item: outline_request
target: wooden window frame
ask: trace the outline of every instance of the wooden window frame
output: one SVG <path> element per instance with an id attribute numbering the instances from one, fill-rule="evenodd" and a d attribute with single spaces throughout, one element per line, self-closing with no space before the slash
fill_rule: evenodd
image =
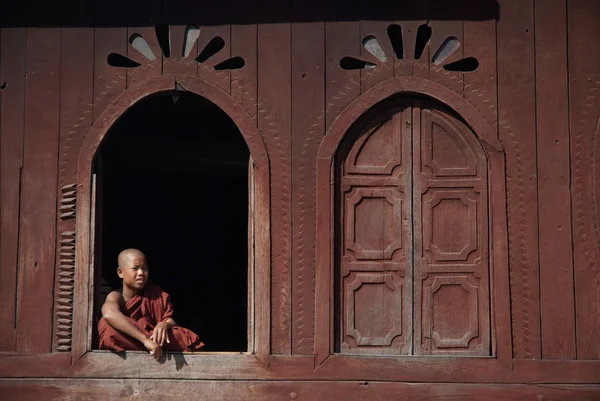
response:
<path id="1" fill-rule="evenodd" d="M 104 110 L 88 133 L 79 152 L 77 176 L 77 198 L 75 244 L 75 272 L 73 298 L 73 319 L 71 361 L 73 368 L 82 367 L 88 372 L 102 372 L 109 368 L 127 368 L 140 371 L 147 369 L 149 375 L 156 374 L 156 361 L 150 361 L 143 352 L 128 351 L 124 359 L 110 352 L 92 352 L 91 338 L 94 295 L 93 239 L 94 221 L 93 206 L 94 208 L 93 159 L 103 139 L 120 116 L 142 99 L 157 93 L 169 93 L 178 87 L 206 98 L 227 113 L 239 129 L 249 147 L 252 183 L 251 215 L 249 221 L 254 235 L 249 240 L 253 257 L 249 262 L 249 269 L 255 270 L 249 282 L 253 287 L 248 289 L 249 297 L 253 298 L 249 306 L 250 314 L 248 324 L 249 351 L 245 353 L 168 354 L 167 359 L 172 357 L 177 361 L 182 359 L 199 373 L 208 371 L 215 363 L 215 357 L 226 366 L 266 365 L 270 350 L 270 189 L 269 164 L 266 148 L 256 125 L 240 104 L 227 94 L 202 79 L 180 75 L 164 75 L 137 84 L 122 93 Z"/>
<path id="2" fill-rule="evenodd" d="M 317 159 L 317 246 L 315 342 L 316 364 L 321 369 L 332 366 L 341 366 L 351 363 L 356 366 L 357 360 L 379 358 L 381 364 L 396 370 L 410 369 L 421 370 L 419 365 L 428 364 L 440 371 L 447 368 L 448 363 L 464 366 L 464 376 L 472 375 L 474 371 L 483 367 L 503 370 L 512 368 L 512 348 L 508 260 L 504 152 L 496 132 L 488 121 L 465 99 L 450 89 L 425 79 L 414 77 L 397 77 L 383 82 L 364 93 L 347 107 L 336 119 L 328 130 L 319 148 Z M 335 325 L 333 300 L 335 295 L 334 280 L 334 236 L 335 154 L 346 134 L 361 116 L 378 104 L 391 97 L 404 94 L 422 96 L 438 102 L 452 110 L 463 119 L 482 144 L 487 157 L 488 167 L 490 274 L 490 296 L 492 357 L 443 357 L 361 356 L 337 354 L 334 348 Z"/>

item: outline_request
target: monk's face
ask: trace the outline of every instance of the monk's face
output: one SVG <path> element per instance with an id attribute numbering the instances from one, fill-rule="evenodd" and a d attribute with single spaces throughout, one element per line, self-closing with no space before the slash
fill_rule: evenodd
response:
<path id="1" fill-rule="evenodd" d="M 145 286 L 148 279 L 148 269 L 145 256 L 142 254 L 137 254 L 133 253 L 126 256 L 118 269 L 118 273 L 124 284 L 133 289 L 141 290 Z"/>

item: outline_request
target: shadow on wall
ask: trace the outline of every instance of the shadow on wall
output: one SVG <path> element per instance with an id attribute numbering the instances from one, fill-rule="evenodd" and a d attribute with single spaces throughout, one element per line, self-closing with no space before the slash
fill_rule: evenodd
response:
<path id="1" fill-rule="evenodd" d="M 398 20 L 482 20 L 499 19 L 499 6 L 496 0 L 360 0 L 290 0 L 286 2 L 282 0 L 238 0 L 206 2 L 187 0 L 154 0 L 150 1 L 134 0 L 123 1 L 117 0 L 67 0 L 60 2 L 34 0 L 25 2 L 18 0 L 0 0 L 0 24 L 4 27 L 70 27 L 151 26 L 160 21 L 175 25 L 197 24 L 201 26 L 227 24 L 279 23 L 292 22 L 377 20 L 393 21 Z"/>

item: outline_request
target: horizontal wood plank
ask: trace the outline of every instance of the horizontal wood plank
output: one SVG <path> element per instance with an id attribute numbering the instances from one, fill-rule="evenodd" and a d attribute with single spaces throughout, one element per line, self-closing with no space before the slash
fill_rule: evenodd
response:
<path id="1" fill-rule="evenodd" d="M 7 354 L 0 356 L 0 377 L 110 378 L 119 379 L 151 379 L 256 380 L 368 381 L 458 383 L 540 383 L 597 384 L 600 376 L 600 361 L 534 360 L 516 360 L 509 368 L 496 359 L 480 358 L 407 358 L 332 356 L 315 369 L 315 359 L 311 356 L 295 356 L 273 355 L 262 358 L 249 354 L 172 354 L 157 362 L 145 352 L 130 352 L 125 355 L 97 351 L 85 355 L 70 366 L 71 354 L 52 354 L 36 356 L 11 356 Z"/>
<path id="2" fill-rule="evenodd" d="M 383 400 L 397 400 L 400 394 L 407 400 L 462 400 L 493 401 L 510 400 L 516 401 L 535 400 L 553 401 L 578 399 L 578 401 L 597 400 L 600 395 L 600 386 L 532 385 L 505 385 L 483 384 L 476 385 L 456 384 L 435 384 L 347 382 L 314 383 L 308 382 L 276 382 L 214 381 L 193 381 L 177 380 L 161 381 L 139 380 L 72 380 L 40 379 L 38 380 L 0 380 L 0 390 L 5 400 L 82 400 L 131 399 L 189 400 L 192 395 L 194 400 L 207 400 L 236 399 L 270 401 L 291 399 L 319 401 L 320 400 L 342 399 L 347 401 L 372 399 Z"/>

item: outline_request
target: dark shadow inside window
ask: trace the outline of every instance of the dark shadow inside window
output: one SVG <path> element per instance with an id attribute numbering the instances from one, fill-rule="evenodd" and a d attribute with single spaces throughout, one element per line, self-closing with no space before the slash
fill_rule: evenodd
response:
<path id="1" fill-rule="evenodd" d="M 176 96 L 161 94 L 142 100 L 121 117 L 109 131 L 97 154 L 95 167 L 97 187 L 96 205 L 96 240 L 95 262 L 96 270 L 94 336 L 94 348 L 98 348 L 96 326 L 101 314 L 100 308 L 108 291 L 121 287 L 116 271 L 118 253 L 125 248 L 138 248 L 147 255 L 150 280 L 170 293 L 177 323 L 195 331 L 206 345 L 205 351 L 248 351 L 248 172 L 249 152 L 243 137 L 229 116 L 212 103 L 197 95 L 184 92 Z"/>

